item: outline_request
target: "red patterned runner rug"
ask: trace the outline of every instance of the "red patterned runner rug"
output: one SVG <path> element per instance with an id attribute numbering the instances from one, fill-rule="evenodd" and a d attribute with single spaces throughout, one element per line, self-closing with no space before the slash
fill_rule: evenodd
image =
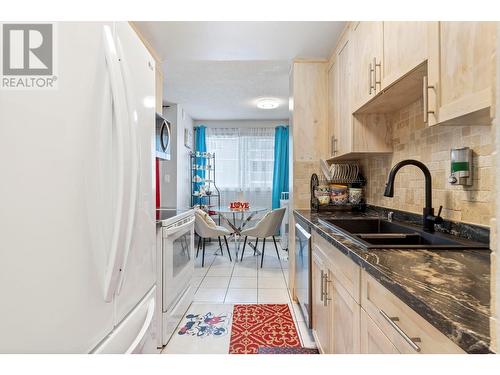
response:
<path id="1" fill-rule="evenodd" d="M 300 348 L 301 344 L 291 313 L 287 304 L 246 304 L 246 305 L 234 305 L 232 328 L 229 352 L 231 354 L 257 354 L 260 347 Z"/>

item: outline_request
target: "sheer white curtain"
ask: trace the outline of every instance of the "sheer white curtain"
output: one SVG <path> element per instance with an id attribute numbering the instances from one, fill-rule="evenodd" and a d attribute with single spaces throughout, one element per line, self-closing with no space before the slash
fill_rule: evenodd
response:
<path id="1" fill-rule="evenodd" d="M 230 202 L 242 198 L 254 206 L 265 207 L 271 207 L 272 195 L 272 185 L 274 161 L 274 128 L 207 128 L 207 151 L 216 154 L 216 184 L 221 193 L 221 205 L 228 206 Z"/>

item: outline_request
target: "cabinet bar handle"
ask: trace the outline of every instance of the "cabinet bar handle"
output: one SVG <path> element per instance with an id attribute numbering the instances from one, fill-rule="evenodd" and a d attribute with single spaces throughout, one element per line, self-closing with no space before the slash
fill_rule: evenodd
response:
<path id="1" fill-rule="evenodd" d="M 434 86 L 429 86 L 428 83 L 428 77 L 424 75 L 423 80 L 423 109 L 424 123 L 428 123 L 428 115 L 430 114 L 434 114 L 434 111 L 429 111 L 428 106 L 428 89 L 434 89 Z"/>
<path id="2" fill-rule="evenodd" d="M 328 295 L 328 287 L 327 283 L 330 283 L 331 281 L 332 280 L 328 280 L 328 273 L 325 273 L 325 277 L 324 281 L 325 285 L 324 286 L 324 297 L 323 302 L 324 300 L 324 305 L 325 307 L 328 306 L 328 301 L 332 300 L 331 299 Z"/>
<path id="3" fill-rule="evenodd" d="M 369 95 L 373 94 L 372 93 L 372 89 L 374 90 L 375 88 L 372 82 L 373 82 L 372 78 L 372 74 L 373 74 L 375 70 L 373 66 L 372 68 L 372 63 L 370 63 L 369 66 Z"/>
<path id="4" fill-rule="evenodd" d="M 321 276 L 320 295 L 320 301 L 324 301 L 324 272 L 325 271 L 321 270 Z"/>
<path id="5" fill-rule="evenodd" d="M 398 333 L 416 352 L 420 352 L 421 348 L 415 343 L 417 342 L 421 343 L 421 339 L 417 337 L 413 338 L 410 338 L 395 322 L 399 321 L 399 317 L 389 317 L 383 310 L 379 310 L 380 313 L 383 317 Z"/>
<path id="6" fill-rule="evenodd" d="M 381 63 L 376 64 L 376 59 L 374 56 L 373 61 L 374 69 L 374 88 L 376 94 L 376 86 L 378 83 L 380 87 L 381 85 L 381 80 L 378 80 L 377 82 L 377 67 L 379 68 L 379 72 L 381 76 Z"/>

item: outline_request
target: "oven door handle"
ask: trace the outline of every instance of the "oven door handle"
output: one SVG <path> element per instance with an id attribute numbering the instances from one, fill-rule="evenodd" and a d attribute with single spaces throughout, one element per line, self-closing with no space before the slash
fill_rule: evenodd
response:
<path id="1" fill-rule="evenodd" d="M 190 226 L 192 226 L 195 220 L 195 219 L 193 216 L 189 221 L 179 226 L 174 226 L 176 227 L 169 228 L 164 231 L 164 237 L 175 233 L 181 231 Z"/>

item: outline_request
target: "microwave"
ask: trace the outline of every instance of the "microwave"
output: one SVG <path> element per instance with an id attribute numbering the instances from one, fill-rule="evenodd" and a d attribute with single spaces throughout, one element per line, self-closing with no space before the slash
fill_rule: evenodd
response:
<path id="1" fill-rule="evenodd" d="M 171 160 L 171 147 L 172 133 L 171 124 L 164 117 L 157 113 L 156 116 L 155 146 L 156 157 L 160 159 L 167 160 Z"/>

